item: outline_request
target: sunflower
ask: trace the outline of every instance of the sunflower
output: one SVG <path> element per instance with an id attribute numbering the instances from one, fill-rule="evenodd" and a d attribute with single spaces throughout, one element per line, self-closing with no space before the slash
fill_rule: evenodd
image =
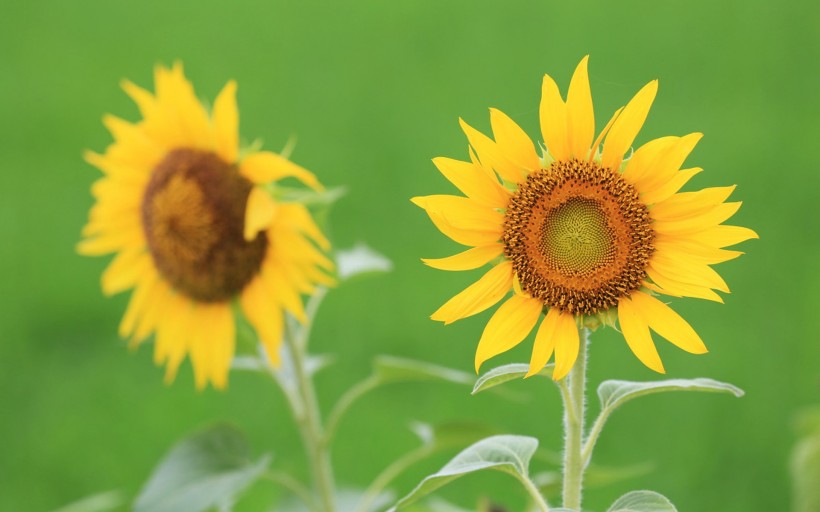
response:
<path id="1" fill-rule="evenodd" d="M 565 101 L 552 77 L 544 76 L 539 120 L 545 147 L 539 155 L 532 141 L 516 123 L 498 109 L 489 110 L 493 139 L 460 121 L 471 147 L 469 162 L 443 158 L 433 159 L 438 170 L 466 196 L 436 195 L 413 198 L 443 234 L 470 249 L 450 257 L 422 260 L 431 267 L 451 271 L 473 270 L 489 264 L 493 265 L 481 278 L 441 306 L 431 317 L 447 324 L 484 311 L 505 299 L 484 328 L 475 356 L 476 372 L 483 362 L 520 344 L 537 326 L 528 374 L 536 374 L 555 355 L 554 380 L 567 376 L 579 353 L 579 325 L 618 321 L 627 344 L 641 362 L 659 373 L 665 372 L 649 329 L 688 353 L 706 353 L 704 342 L 687 322 L 657 297 L 661 294 L 676 297 L 691 297 L 723 302 L 717 291 L 730 292 L 725 282 L 711 266 L 737 257 L 743 253 L 724 248 L 758 236 L 748 228 L 722 224 L 739 209 L 741 202 L 726 202 L 734 186 L 679 192 L 701 168 L 680 168 L 702 134 L 662 137 L 646 143 L 625 159 L 657 93 L 657 80 L 647 84 L 622 108 L 618 110 L 596 138 L 586 56 L 576 68 Z"/>
<path id="2" fill-rule="evenodd" d="M 235 82 L 229 81 L 218 95 L 209 114 L 198 100 L 191 84 L 185 77 L 181 64 L 155 68 L 155 95 L 125 80 L 122 88 L 136 102 L 143 119 L 135 124 L 109 115 L 102 120 L 115 140 L 102 155 L 87 151 L 85 159 L 105 175 L 91 186 L 95 202 L 77 250 L 84 255 L 117 254 L 102 275 L 102 290 L 108 295 L 134 288 L 118 332 L 135 347 L 155 333 L 155 362 L 166 365 L 166 381 L 171 382 L 186 354 L 191 357 L 198 389 L 210 384 L 224 389 L 235 348 L 235 301 L 259 336 L 273 365 L 278 363 L 285 311 L 303 323 L 306 319 L 301 294 L 310 294 L 318 284 L 330 285 L 332 264 L 322 251 L 330 246 L 302 203 L 275 201 L 271 195 L 276 180 L 291 177 L 318 191 L 322 187 L 313 174 L 270 151 L 252 151 L 240 157 Z"/>

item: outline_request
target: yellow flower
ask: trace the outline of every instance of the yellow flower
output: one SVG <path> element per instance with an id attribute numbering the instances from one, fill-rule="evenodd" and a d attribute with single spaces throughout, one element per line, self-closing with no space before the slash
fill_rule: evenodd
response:
<path id="1" fill-rule="evenodd" d="M 488 309 L 512 293 L 490 318 L 479 342 L 475 358 L 476 372 L 483 362 L 522 343 L 546 312 L 534 337 L 529 376 L 541 370 L 554 354 L 554 379 L 564 378 L 575 363 L 579 348 L 578 324 L 586 317 L 617 318 L 627 344 L 644 365 L 663 374 L 664 370 L 649 328 L 689 353 L 706 353 L 705 345 L 689 324 L 654 294 L 723 301 L 715 291 L 730 292 L 724 280 L 709 266 L 738 257 L 741 253 L 724 248 L 758 236 L 747 228 L 721 224 L 737 211 L 741 202 L 725 202 L 735 187 L 708 188 L 692 192 L 678 192 L 700 168 L 680 168 L 702 134 L 664 137 L 646 143 L 625 159 L 657 93 L 657 80 L 645 85 L 624 108 L 618 110 L 597 138 L 587 68 L 588 58 L 582 59 L 573 76 L 565 102 L 551 76 L 544 76 L 539 120 L 546 150 L 539 156 L 532 141 L 514 121 L 498 110 L 490 109 L 493 140 L 461 121 L 471 147 L 469 163 L 442 157 L 434 159 L 435 166 L 466 196 L 438 195 L 413 198 L 413 202 L 424 209 L 441 232 L 470 249 L 450 257 L 423 260 L 432 267 L 455 272 L 493 265 L 480 279 L 444 304 L 431 317 L 447 324 Z"/>
<path id="2" fill-rule="evenodd" d="M 274 202 L 267 189 L 276 181 L 290 176 L 317 190 L 322 188 L 314 175 L 277 154 L 258 150 L 240 157 L 235 82 L 228 82 L 217 97 L 210 115 L 198 100 L 179 63 L 170 68 L 155 68 L 155 95 L 125 80 L 122 88 L 137 104 L 144 119 L 134 124 L 108 114 L 103 121 L 115 139 L 103 155 L 87 151 L 85 158 L 105 174 L 91 188 L 96 200 L 77 250 L 83 255 L 117 254 L 102 276 L 103 292 L 112 294 L 135 288 L 118 332 L 135 346 L 155 332 L 155 363 L 166 364 L 166 381 L 172 381 L 185 354 L 190 355 L 198 389 L 208 384 L 224 389 L 235 348 L 235 321 L 232 304 L 237 298 L 242 311 L 259 336 L 272 363 L 277 364 L 285 311 L 301 321 L 306 319 L 300 294 L 310 294 L 317 284 L 331 284 L 331 261 L 315 246 L 328 250 L 329 244 L 301 203 Z"/>

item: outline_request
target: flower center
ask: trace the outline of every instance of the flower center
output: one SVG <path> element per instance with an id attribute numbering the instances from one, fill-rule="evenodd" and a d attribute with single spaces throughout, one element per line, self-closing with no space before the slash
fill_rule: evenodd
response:
<path id="1" fill-rule="evenodd" d="M 197 301 L 206 302 L 226 301 L 235 296 L 258 272 L 264 257 L 268 241 L 263 231 L 253 241 L 245 241 L 243 234 L 245 207 L 253 184 L 238 173 L 236 167 L 228 164 L 213 153 L 191 149 L 174 149 L 153 170 L 142 201 L 142 220 L 148 246 L 156 266 L 162 276 L 178 291 Z"/>
<path id="2" fill-rule="evenodd" d="M 654 250 L 654 233 L 647 207 L 639 200 L 637 191 L 616 172 L 593 163 L 572 160 L 552 163 L 549 168 L 533 171 L 512 197 L 507 207 L 503 236 L 506 256 L 511 260 L 522 289 L 545 304 L 573 314 L 592 314 L 615 306 L 620 298 L 638 289 L 645 278 L 649 258 Z"/>

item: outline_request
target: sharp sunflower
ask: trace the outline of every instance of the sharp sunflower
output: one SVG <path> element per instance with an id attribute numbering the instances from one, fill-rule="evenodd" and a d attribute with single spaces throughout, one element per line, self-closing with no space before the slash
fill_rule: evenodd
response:
<path id="1" fill-rule="evenodd" d="M 624 338 L 635 355 L 650 369 L 665 372 L 649 329 L 691 354 L 707 352 L 704 343 L 688 323 L 655 295 L 700 298 L 723 302 L 715 290 L 729 293 L 727 285 L 711 266 L 734 258 L 743 253 L 724 248 L 758 236 L 750 229 L 722 224 L 738 210 L 741 202 L 725 202 L 735 187 L 719 187 L 690 192 L 678 192 L 700 168 L 680 168 L 702 134 L 654 139 L 637 149 L 628 160 L 624 158 L 645 120 L 657 91 L 657 81 L 650 82 L 613 116 L 597 138 L 585 56 L 575 70 L 565 102 L 552 78 L 544 76 L 540 109 L 541 130 L 546 150 L 539 156 L 532 141 L 515 122 L 498 110 L 490 109 L 493 139 L 460 122 L 471 146 L 469 163 L 442 157 L 433 160 L 439 171 L 466 196 L 438 195 L 413 198 L 413 202 L 424 209 L 441 232 L 470 249 L 450 257 L 424 260 L 431 267 L 453 271 L 472 270 L 492 263 L 492 268 L 480 279 L 444 304 L 431 318 L 448 323 L 479 313 L 505 299 L 486 325 L 475 354 L 476 371 L 485 360 L 517 346 L 541 321 L 534 338 L 529 375 L 537 372 L 555 355 L 554 379 L 566 377 L 577 357 L 579 345 L 577 325 L 586 316 L 617 316 Z"/>
<path id="2" fill-rule="evenodd" d="M 317 284 L 330 284 L 332 264 L 319 248 L 326 251 L 330 245 L 302 204 L 275 202 L 264 188 L 281 178 L 292 177 L 315 189 L 322 189 L 314 175 L 277 154 L 258 150 L 240 157 L 235 82 L 228 82 L 216 98 L 211 114 L 200 104 L 179 63 L 170 68 L 155 68 L 155 95 L 127 81 L 122 88 L 137 104 L 144 119 L 134 124 L 109 115 L 103 121 L 115 139 L 103 155 L 87 151 L 85 159 L 105 174 L 91 188 L 96 201 L 77 251 L 87 255 L 117 254 L 102 276 L 102 288 L 107 295 L 135 288 L 118 331 L 135 346 L 155 332 L 155 362 L 166 365 L 166 379 L 172 381 L 186 353 L 191 359 L 199 389 L 210 383 L 219 389 L 225 386 L 235 344 L 235 320 L 231 303 L 236 299 L 250 324 L 255 328 L 273 363 L 277 364 L 285 311 L 303 322 L 305 315 L 300 294 L 312 292 Z"/>

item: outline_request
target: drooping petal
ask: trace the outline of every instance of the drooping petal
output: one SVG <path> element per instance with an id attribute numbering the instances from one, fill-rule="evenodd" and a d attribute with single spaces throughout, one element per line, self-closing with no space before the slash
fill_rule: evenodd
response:
<path id="1" fill-rule="evenodd" d="M 231 79 L 223 88 L 215 100 L 212 115 L 212 123 L 216 152 L 228 163 L 236 162 L 238 153 L 239 139 L 239 116 L 236 101 L 237 83 Z"/>
<path id="2" fill-rule="evenodd" d="M 254 240 L 260 231 L 267 229 L 273 221 L 277 210 L 277 205 L 266 191 L 259 187 L 253 187 L 248 197 L 246 207 L 244 227 L 244 240 L 249 241 Z"/>
<path id="3" fill-rule="evenodd" d="M 566 105 L 568 138 L 569 142 L 570 156 L 584 161 L 588 156 L 594 135 L 595 129 L 593 106 L 588 75 L 588 56 L 585 56 L 578 65 L 571 80 L 568 92 Z"/>
<path id="4" fill-rule="evenodd" d="M 556 337 L 555 333 L 560 320 L 561 312 L 556 308 L 550 308 L 540 326 L 536 334 L 529 366 L 529 370 L 525 377 L 530 377 L 540 372 L 547 363 L 552 355 L 556 345 Z"/>
<path id="5" fill-rule="evenodd" d="M 553 380 L 557 381 L 562 379 L 570 372 L 576 361 L 579 352 L 580 338 L 574 315 L 567 313 L 561 313 L 558 319 L 554 333 L 555 339 L 555 368 L 553 372 Z"/>
<path id="6" fill-rule="evenodd" d="M 240 296 L 240 303 L 243 313 L 254 328 L 260 340 L 264 347 L 270 363 L 278 368 L 280 361 L 280 350 L 284 325 L 282 313 L 276 301 L 261 279 L 255 277 L 245 288 Z"/>
<path id="7" fill-rule="evenodd" d="M 442 270 L 449 270 L 453 271 L 470 270 L 480 267 L 488 263 L 502 254 L 504 249 L 503 245 L 498 243 L 475 247 L 450 257 L 434 259 L 422 259 L 423 262 L 429 266 Z"/>
<path id="8" fill-rule="evenodd" d="M 690 353 L 697 354 L 707 353 L 707 348 L 701 339 L 691 326 L 679 315 L 668 306 L 654 297 L 636 290 L 631 297 L 636 311 L 647 324 L 657 333 L 678 347 Z"/>
<path id="9" fill-rule="evenodd" d="M 492 108 L 490 110 L 491 125 L 495 142 L 505 156 L 520 167 L 526 170 L 533 170 L 540 167 L 540 161 L 535 149 L 533 142 L 520 126 L 505 114 L 499 110 Z"/>
<path id="10" fill-rule="evenodd" d="M 539 300 L 533 299 L 519 294 L 515 294 L 502 304 L 490 319 L 484 330 L 476 351 L 475 360 L 475 368 L 478 373 L 481 364 L 494 356 L 507 351 L 519 344 L 531 331 L 537 322 L 543 308 L 543 303 Z"/>
<path id="11" fill-rule="evenodd" d="M 198 389 L 203 389 L 210 382 L 216 389 L 224 389 L 227 384 L 227 378 L 235 348 L 235 324 L 230 304 L 225 303 L 204 304 L 200 303 L 195 305 L 195 312 L 196 324 L 190 344 L 190 355 L 194 366 L 195 382 Z"/>
<path id="12" fill-rule="evenodd" d="M 260 151 L 249 155 L 240 162 L 239 168 L 241 174 L 255 184 L 264 184 L 290 177 L 295 178 L 315 190 L 322 191 L 323 187 L 313 173 L 277 154 L 269 151 Z"/>
<path id="13" fill-rule="evenodd" d="M 568 160 L 571 154 L 567 134 L 567 109 L 556 83 L 549 75 L 545 75 L 542 84 L 542 94 L 539 111 L 542 136 L 547 149 L 554 159 L 558 161 Z"/>
<path id="14" fill-rule="evenodd" d="M 137 284 L 144 273 L 149 269 L 152 264 L 150 254 L 140 249 L 119 252 L 103 273 L 101 281 L 103 292 L 107 295 L 112 295 L 131 288 Z"/>
<path id="15" fill-rule="evenodd" d="M 480 312 L 494 305 L 508 293 L 512 286 L 513 275 L 511 262 L 505 261 L 495 266 L 477 281 L 442 305 L 430 318 L 448 324 Z"/>
<path id="16" fill-rule="evenodd" d="M 641 362 L 649 368 L 655 371 L 664 374 L 665 370 L 650 333 L 648 325 L 639 314 L 632 302 L 628 297 L 622 297 L 618 304 L 618 317 L 621 330 L 628 345 L 632 351 Z"/>
<path id="17" fill-rule="evenodd" d="M 614 169 L 619 169 L 624 155 L 631 145 L 644 123 L 657 92 L 658 80 L 653 80 L 641 89 L 629 102 L 611 128 L 605 142 L 602 157 L 602 166 Z"/>

